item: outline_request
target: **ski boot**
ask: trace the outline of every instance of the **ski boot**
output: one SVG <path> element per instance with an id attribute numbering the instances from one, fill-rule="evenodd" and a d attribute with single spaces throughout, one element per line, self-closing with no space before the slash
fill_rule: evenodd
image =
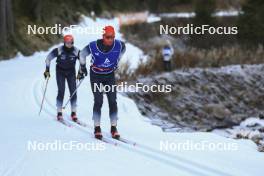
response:
<path id="1" fill-rule="evenodd" d="M 77 122 L 78 120 L 76 113 L 77 112 L 72 112 L 71 115 L 72 121 Z"/>
<path id="2" fill-rule="evenodd" d="M 100 140 L 101 140 L 103 136 L 102 135 L 100 126 L 95 126 L 94 130 L 94 134 L 95 138 L 99 139 Z"/>
<path id="3" fill-rule="evenodd" d="M 116 126 L 111 126 L 111 132 L 112 138 L 117 139 L 121 138 L 120 137 L 120 135 L 117 130 Z"/>
<path id="4" fill-rule="evenodd" d="M 63 119 L 62 112 L 58 112 L 57 115 L 57 119 L 58 121 L 62 121 Z"/>

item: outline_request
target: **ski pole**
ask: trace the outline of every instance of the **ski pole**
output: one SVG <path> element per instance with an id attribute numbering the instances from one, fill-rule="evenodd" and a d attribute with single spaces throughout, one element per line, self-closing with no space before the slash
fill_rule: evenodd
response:
<path id="1" fill-rule="evenodd" d="M 49 76 L 46 81 L 46 83 L 44 91 L 42 100 L 40 109 L 39 114 L 39 116 L 41 112 L 43 107 L 45 96 L 46 92 L 49 79 Z"/>
<path id="2" fill-rule="evenodd" d="M 63 108 L 64 110 L 74 95 L 76 94 L 77 90 L 81 84 L 83 82 L 84 78 L 80 80 L 75 90 L 67 101 L 65 105 L 64 104 Z"/>

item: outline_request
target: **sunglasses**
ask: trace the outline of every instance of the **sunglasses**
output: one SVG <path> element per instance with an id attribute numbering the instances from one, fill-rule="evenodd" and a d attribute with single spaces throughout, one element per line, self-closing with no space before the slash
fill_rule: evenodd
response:
<path id="1" fill-rule="evenodd" d="M 65 45 L 73 45 L 73 42 L 65 42 Z"/>
<path id="2" fill-rule="evenodd" d="M 116 37 L 114 36 L 105 36 L 106 39 L 114 39 Z"/>

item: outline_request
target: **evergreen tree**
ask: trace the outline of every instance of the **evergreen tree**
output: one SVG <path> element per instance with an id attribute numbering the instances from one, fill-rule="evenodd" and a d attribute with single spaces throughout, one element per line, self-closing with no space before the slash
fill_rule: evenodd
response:
<path id="1" fill-rule="evenodd" d="M 260 44 L 258 43 L 264 44 L 264 1 L 262 0 L 249 0 L 243 5 L 242 9 L 243 13 L 241 13 L 238 23 L 239 30 L 238 31 L 239 39 L 249 44 Z"/>
<path id="2" fill-rule="evenodd" d="M 212 15 L 215 11 L 216 5 L 214 0 L 196 0 L 194 4 L 195 4 L 195 11 L 196 15 L 194 19 L 194 23 L 197 24 L 206 24 L 213 25 L 215 23 L 213 18 Z"/>

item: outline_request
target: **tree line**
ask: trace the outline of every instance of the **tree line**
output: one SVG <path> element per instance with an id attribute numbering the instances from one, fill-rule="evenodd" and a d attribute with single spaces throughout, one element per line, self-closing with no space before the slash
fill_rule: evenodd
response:
<path id="1" fill-rule="evenodd" d="M 7 58 L 15 55 L 18 51 L 25 55 L 31 55 L 34 51 L 46 48 L 52 43 L 58 41 L 59 36 L 55 37 L 47 36 L 42 36 L 30 37 L 25 35 L 25 26 L 28 24 L 51 25 L 55 23 L 59 23 L 65 25 L 78 22 L 80 14 L 88 14 L 93 10 L 97 16 L 105 11 L 114 12 L 121 12 L 147 10 L 151 12 L 173 12 L 177 6 L 186 5 L 194 7 L 197 14 L 196 21 L 200 23 L 206 22 L 213 23 L 213 20 L 210 14 L 216 9 L 216 0 L 133 0 L 99 0 L 55 0 L 0 0 L 0 36 L 1 40 L 0 45 L 0 58 Z M 238 21 L 239 31 L 239 38 L 246 43 L 255 44 L 264 43 L 264 0 L 247 0 L 242 6 L 243 13 L 240 16 Z"/>

